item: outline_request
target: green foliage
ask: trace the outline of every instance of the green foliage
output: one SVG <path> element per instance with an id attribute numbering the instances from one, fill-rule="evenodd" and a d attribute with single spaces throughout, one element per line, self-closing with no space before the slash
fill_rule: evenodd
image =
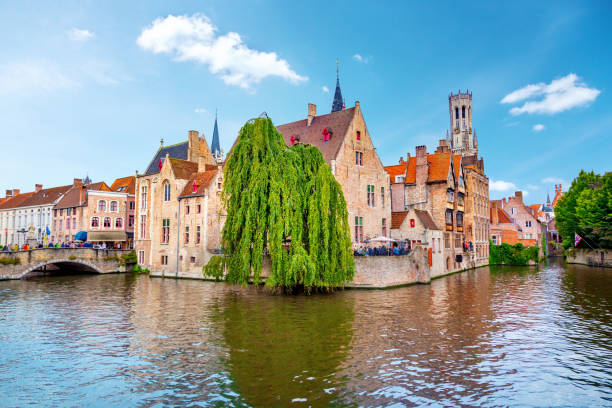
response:
<path id="1" fill-rule="evenodd" d="M 226 258 L 226 280 L 236 283 L 245 284 L 251 280 L 255 283 L 260 283 L 264 252 L 268 251 L 271 262 L 271 273 L 265 284 L 272 287 L 289 288 L 302 285 L 306 289 L 340 287 L 352 279 L 354 268 L 346 203 L 341 189 L 317 147 L 298 144 L 289 149 L 269 118 L 259 118 L 247 122 L 240 131 L 239 138 L 226 163 L 222 198 L 227 211 L 227 218 L 222 233 L 222 240 Z M 218 266 L 211 265 L 211 271 Z"/>
<path id="2" fill-rule="evenodd" d="M 612 248 L 612 172 L 607 172 L 602 176 L 593 172 L 586 173 L 583 169 L 572 182 L 570 189 L 564 194 L 555 207 L 555 223 L 563 239 L 563 245 L 565 249 L 574 246 L 574 233 L 577 233 L 593 247 Z"/>
<path id="3" fill-rule="evenodd" d="M 135 251 L 136 250 L 132 250 L 128 253 L 122 254 L 119 263 L 120 266 L 124 266 L 137 263 L 137 255 Z"/>
<path id="4" fill-rule="evenodd" d="M 3 265 L 17 265 L 21 263 L 20 258 L 14 258 L 2 256 L 1 258 L 0 256 L 0 264 Z"/>
<path id="5" fill-rule="evenodd" d="M 75 260 L 78 258 L 76 256 L 72 255 L 71 257 L 70 255 L 68 259 L 71 260 Z"/>
<path id="6" fill-rule="evenodd" d="M 216 281 L 220 281 L 223 277 L 226 264 L 225 257 L 216 255 L 212 256 L 207 265 L 202 268 L 204 277 L 214 277 Z"/>
<path id="7" fill-rule="evenodd" d="M 150 270 L 146 268 L 143 268 L 139 265 L 135 265 L 132 269 L 132 271 L 136 273 L 147 274 L 147 275 L 150 274 Z"/>
<path id="8" fill-rule="evenodd" d="M 522 265 L 527 265 L 529 261 L 539 262 L 539 246 L 524 247 L 524 245 L 520 243 L 513 245 L 503 243 L 500 245 L 495 245 L 490 241 L 489 250 L 490 248 L 489 261 L 490 264 Z"/>

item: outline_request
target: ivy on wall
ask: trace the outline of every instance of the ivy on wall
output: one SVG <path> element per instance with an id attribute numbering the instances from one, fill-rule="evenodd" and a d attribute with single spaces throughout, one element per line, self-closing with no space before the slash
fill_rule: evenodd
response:
<path id="1" fill-rule="evenodd" d="M 523 244 L 519 243 L 512 245 L 503 242 L 501 245 L 494 245 L 490 240 L 489 245 L 489 264 L 524 265 L 528 265 L 529 261 L 539 262 L 539 247 L 536 245 L 529 247 L 525 247 Z"/>

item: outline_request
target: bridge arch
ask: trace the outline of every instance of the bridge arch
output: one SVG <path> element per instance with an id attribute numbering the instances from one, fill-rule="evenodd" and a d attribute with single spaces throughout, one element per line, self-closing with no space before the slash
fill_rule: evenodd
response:
<path id="1" fill-rule="evenodd" d="M 58 270 L 72 270 L 89 273 L 104 273 L 104 271 L 94 264 L 81 259 L 55 259 L 28 266 L 17 278 L 25 278 L 36 275 L 37 273 L 44 272 L 43 268 L 50 265 L 58 267 Z M 46 270 L 46 272 L 52 272 L 57 270 L 52 269 L 50 270 Z"/>

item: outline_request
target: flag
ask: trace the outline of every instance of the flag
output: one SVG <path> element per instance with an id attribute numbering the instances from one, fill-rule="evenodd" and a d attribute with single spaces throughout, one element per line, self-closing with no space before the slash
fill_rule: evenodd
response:
<path id="1" fill-rule="evenodd" d="M 50 232 L 49 226 L 46 226 L 46 235 L 50 235 L 51 231 Z"/>
<path id="2" fill-rule="evenodd" d="M 577 246 L 582 239 L 582 237 L 580 237 L 576 232 L 575 234 L 575 247 L 577 247 Z"/>

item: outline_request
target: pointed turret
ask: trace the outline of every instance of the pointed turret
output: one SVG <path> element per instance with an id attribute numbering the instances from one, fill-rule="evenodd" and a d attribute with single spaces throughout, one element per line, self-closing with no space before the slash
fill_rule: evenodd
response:
<path id="1" fill-rule="evenodd" d="M 212 141 L 211 147 L 211 151 L 212 155 L 216 158 L 220 158 L 222 156 L 222 152 L 220 146 L 218 127 L 217 117 L 217 113 L 216 111 L 214 126 Z"/>
<path id="2" fill-rule="evenodd" d="M 337 80 L 335 92 L 331 112 L 335 112 L 339 111 L 343 109 L 344 103 L 340 87 L 339 80 L 339 74 L 338 59 L 337 62 Z"/>
<path id="3" fill-rule="evenodd" d="M 551 203 L 549 194 L 547 191 L 547 197 L 546 206 L 549 207 L 551 206 Z"/>

